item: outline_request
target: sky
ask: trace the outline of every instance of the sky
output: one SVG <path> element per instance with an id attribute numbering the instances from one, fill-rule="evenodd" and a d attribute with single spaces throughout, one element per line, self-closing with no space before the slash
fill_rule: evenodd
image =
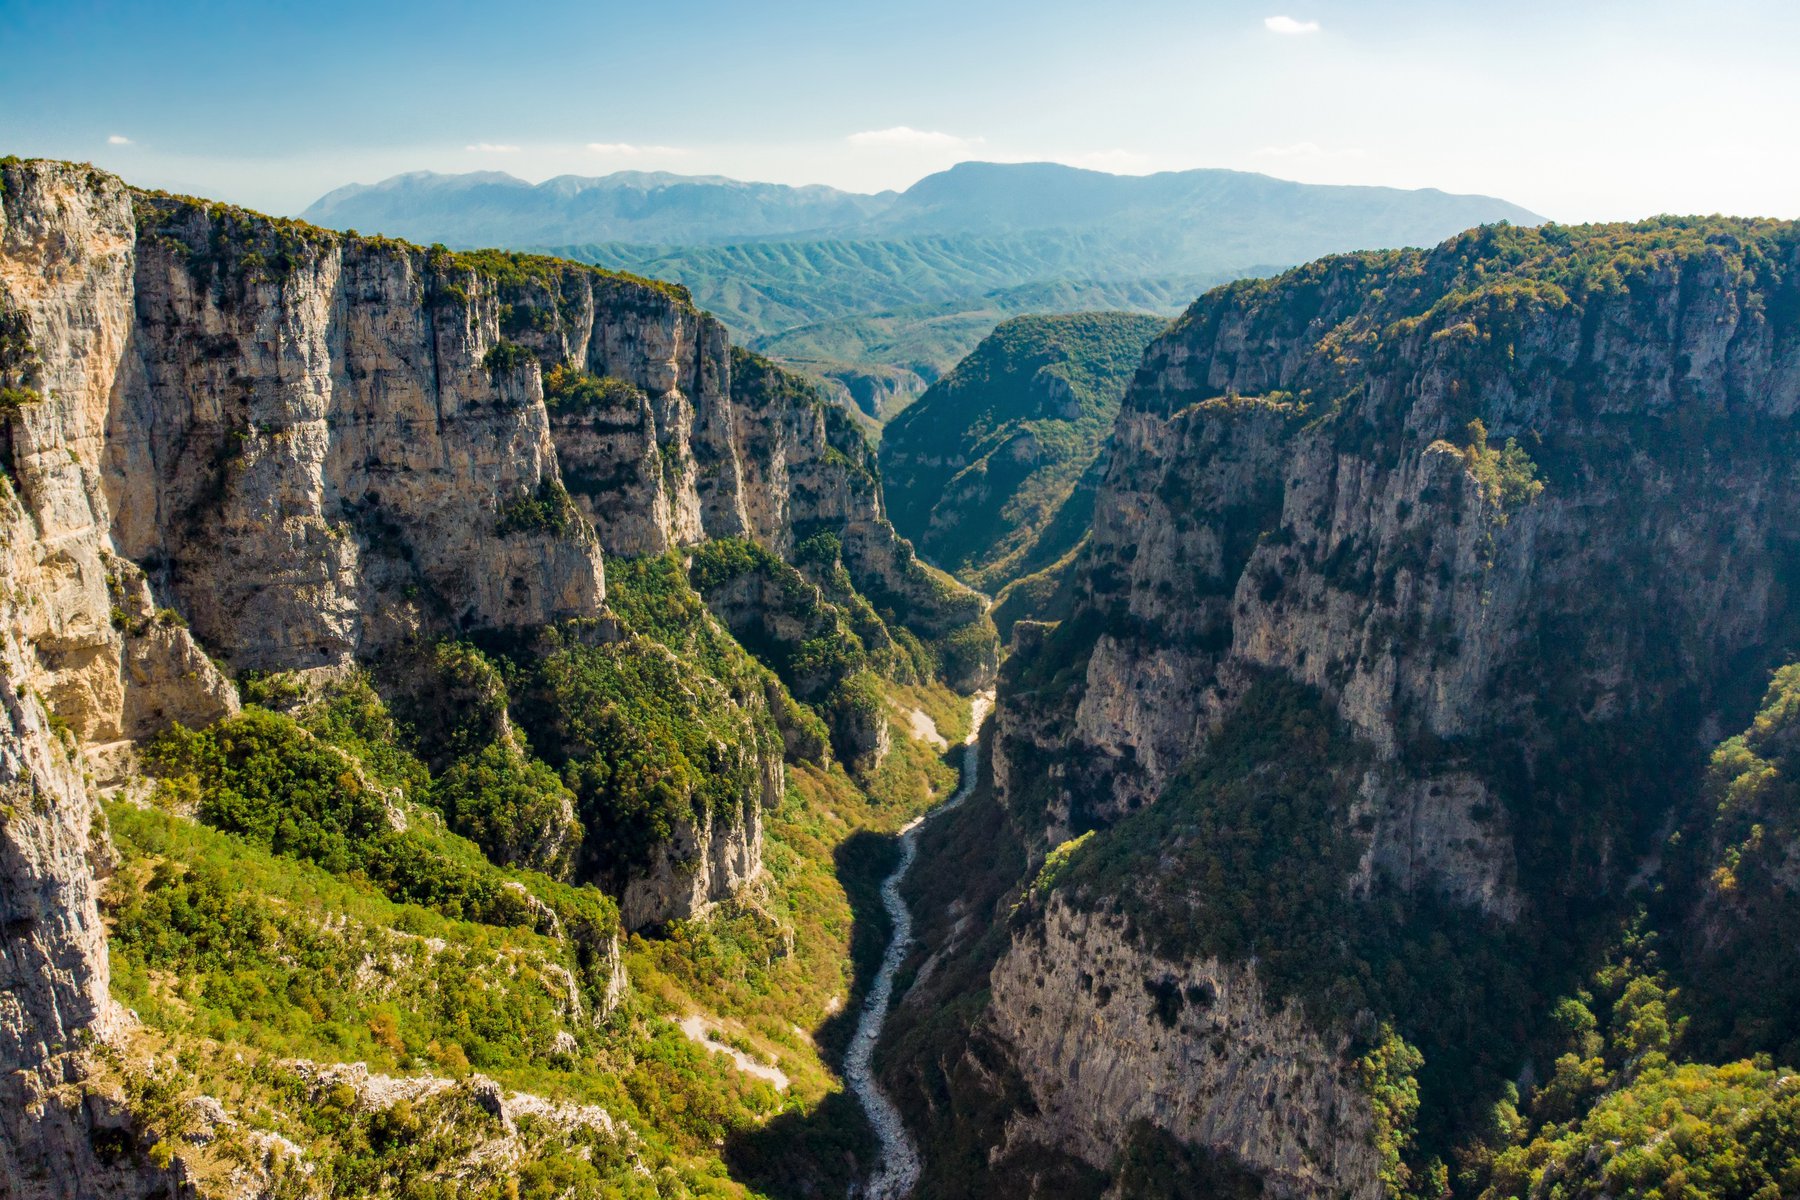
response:
<path id="1" fill-rule="evenodd" d="M 902 187 L 961 160 L 1055 161 L 1123 173 L 1223 166 L 1309 182 L 1377 184 L 1496 195 L 1562 221 L 1631 219 L 1669 211 L 1800 217 L 1800 4 L 1792 0 L 1260 0 L 1035 1 L 659 0 L 478 4 L 455 0 L 316 0 L 306 3 L 0 1 L 0 153 L 90 161 L 141 185 L 185 191 L 291 215 L 334 187 L 414 170 L 502 170 L 526 179 L 640 168 L 872 191 Z"/>

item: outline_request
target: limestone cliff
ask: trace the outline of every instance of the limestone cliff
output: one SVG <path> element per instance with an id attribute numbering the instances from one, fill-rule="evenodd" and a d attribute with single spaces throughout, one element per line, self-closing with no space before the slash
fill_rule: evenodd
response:
<path id="1" fill-rule="evenodd" d="M 865 446 L 848 423 L 786 377 L 739 385 L 727 332 L 677 288 L 544 258 L 446 251 L 339 234 L 189 199 L 137 192 L 86 166 L 0 160 L 0 684 L 8 729 L 0 748 L 0 912 L 6 937 L 0 1063 L 6 1089 L 5 1180 L 20 1195 L 153 1190 L 159 1179 L 123 1158 L 115 1179 L 99 1151 L 122 1118 L 97 1092 L 81 1101 L 82 1043 L 117 1032 L 94 893 L 109 856 L 95 789 L 133 780 L 135 743 L 177 722 L 199 728 L 238 709 L 232 675 L 346 669 L 407 646 L 470 635 L 515 641 L 575 621 L 599 639 L 622 637 L 606 600 L 604 554 L 641 555 L 721 536 L 751 537 L 782 553 L 822 528 L 843 532 L 847 561 L 906 608 L 960 680 L 991 674 L 996 653 L 977 596 L 927 575 L 886 523 Z M 763 733 L 717 752 L 743 784 L 727 802 L 696 807 L 620 889 L 634 925 L 699 913 L 759 873 L 761 808 L 781 797 L 781 745 L 760 680 L 705 697 Z M 569 402 L 564 385 L 603 392 L 608 406 Z"/>
<path id="2" fill-rule="evenodd" d="M 1694 781 L 1700 747 L 1747 716 L 1747 697 L 1800 618 L 1790 513 L 1800 498 L 1792 463 L 1800 441 L 1800 230 L 1779 223 L 1669 220 L 1627 227 L 1474 230 L 1435 249 L 1343 257 L 1208 293 L 1150 350 L 1118 420 L 1090 541 L 1076 562 L 1074 613 L 1057 628 L 1023 625 L 1000 700 L 996 786 L 1037 854 L 1089 828 L 1116 861 L 1141 820 L 1260 679 L 1288 678 L 1318 694 L 1360 747 L 1353 799 L 1330 819 L 1331 850 L 1296 885 L 1336 893 L 1347 922 L 1431 921 L 1457 938 L 1551 939 L 1517 955 L 1542 977 L 1641 872 Z M 1012 1041 L 1049 1140 L 1093 1154 L 1135 1109 L 1080 1080 L 1179 1071 L 1196 1050 L 1184 1036 L 1102 1014 L 1086 989 L 1036 985 L 1044 937 L 1071 937 L 1055 905 L 1000 958 L 989 1020 Z M 1370 1188 L 1365 1125 L 1352 1121 L 1312 1133 L 1317 1177 L 1288 1170 L 1280 1136 L 1241 1137 L 1235 1118 L 1254 1097 L 1257 1077 L 1199 1072 L 1201 1092 L 1149 1117 L 1161 1127 L 1258 1164 L 1276 1195 L 1325 1195 Z M 1136 884 L 1088 882 L 1085 903 L 1104 913 L 1124 894 L 1184 896 L 1205 911 L 1218 878 L 1175 878 L 1185 859 L 1141 844 Z M 1266 1009 L 1221 1032 L 1224 1058 L 1265 1041 L 1305 1058 L 1333 1003 L 1314 995 L 1304 1036 Z M 1426 1002 L 1381 986 L 1366 993 L 1361 1029 L 1378 1016 L 1424 1046 L 1427 1078 L 1444 1055 Z M 1052 993 L 1064 1026 L 1110 1030 L 1073 1080 L 1036 1073 Z M 1348 1053 L 1315 1054 L 1312 1086 L 1347 1095 L 1356 1089 Z M 1300 937 L 1248 916 L 1250 946 Z M 1143 927 L 1116 934 L 1140 957 L 1153 949 Z M 1219 798 L 1206 819 L 1246 829 Z M 1250 764 L 1244 796 L 1279 758 Z"/>
<path id="3" fill-rule="evenodd" d="M 133 228 L 129 196 L 117 180 L 79 168 L 32 169 L 0 167 L 0 394 L 4 394 L 6 459 L 0 481 L 0 790 L 0 1079 L 3 1083 L 0 1175 L 17 1195 L 132 1194 L 157 1182 L 108 1163 L 95 1147 L 121 1115 L 103 1091 L 84 1096 L 87 1045 L 115 1034 L 125 1019 L 109 997 L 105 936 L 96 907 L 96 876 L 106 870 L 110 852 L 96 806 L 95 778 L 119 775 L 118 744 L 177 719 L 202 723 L 236 709 L 236 693 L 178 623 L 152 612 L 142 575 L 115 554 L 101 467 L 115 372 L 129 342 Z"/>
<path id="4" fill-rule="evenodd" d="M 1793 253 L 1791 230 L 1740 226 L 1674 246 L 1677 230 L 1595 230 L 1581 249 L 1600 257 L 1647 241 L 1652 254 L 1622 283 L 1584 262 L 1595 278 L 1549 282 L 1560 248 L 1516 231 L 1476 231 L 1429 253 L 1328 260 L 1272 282 L 1224 288 L 1202 300 L 1151 353 L 1115 429 L 1115 456 L 1097 511 L 1080 612 L 1097 626 L 1071 736 L 1105 764 L 1080 803 L 1105 820 L 1149 800 L 1230 700 L 1240 666 L 1276 668 L 1323 689 L 1384 760 L 1433 781 L 1421 797 L 1402 785 L 1370 784 L 1377 819 L 1400 837 L 1423 810 L 1476 807 L 1462 757 L 1443 748 L 1505 730 L 1535 749 L 1553 737 L 1532 698 L 1549 692 L 1567 717 L 1601 726 L 1686 704 L 1690 721 L 1714 707 L 1720 677 L 1789 622 L 1787 572 L 1795 545 L 1778 517 L 1793 487 L 1779 453 L 1800 400 L 1800 369 L 1780 261 Z M 1504 903 L 1505 844 L 1489 857 L 1487 878 L 1451 869 L 1441 882 Z M 1377 840 L 1377 854 L 1426 874 L 1457 834 L 1407 852 Z M 1513 437 L 1529 480 L 1509 494 L 1499 443 Z M 1479 284 L 1480 272 L 1533 253 L 1504 283 Z M 1747 266 L 1746 241 L 1770 254 L 1770 278 Z"/>
<path id="5" fill-rule="evenodd" d="M 1034 1111 L 1013 1116 L 1001 1151 L 1051 1145 L 1100 1166 L 1113 1161 L 1135 1121 L 1146 1119 L 1181 1140 L 1229 1155 L 1258 1173 L 1277 1193 L 1347 1196 L 1369 1200 L 1381 1196 L 1369 1101 L 1338 1068 L 1344 1050 L 1310 1029 L 1296 1005 L 1272 1012 L 1252 967 L 1210 960 L 1193 962 L 1162 960 L 1137 945 L 1120 918 L 1074 911 L 1058 897 L 1029 929 L 1017 934 L 991 977 L 994 1028 L 1014 1050 L 1011 1057 L 1035 1100 Z"/>

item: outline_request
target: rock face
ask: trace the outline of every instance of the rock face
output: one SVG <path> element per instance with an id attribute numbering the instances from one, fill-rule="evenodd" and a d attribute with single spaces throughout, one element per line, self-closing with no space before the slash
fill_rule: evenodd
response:
<path id="1" fill-rule="evenodd" d="M 603 553 L 646 554 L 720 535 L 753 537 L 781 553 L 818 528 L 840 528 L 859 554 L 851 569 L 916 598 L 933 638 L 971 627 L 960 676 L 992 674 L 995 645 L 976 596 L 922 577 L 883 516 L 865 445 L 810 392 L 787 381 L 746 392 L 736 385 L 727 331 L 674 288 L 547 259 L 447 252 L 336 234 L 198 201 L 140 193 L 83 166 L 10 160 L 0 163 L 0 655 L 7 735 L 0 745 L 0 911 L 5 933 L 0 1063 L 6 1094 L 5 1176 L 17 1194 L 97 1194 L 155 1184 L 140 1172 L 110 1179 L 84 1132 L 99 1116 L 49 1090 L 79 1080 L 78 1040 L 115 1030 L 94 881 L 106 858 L 92 788 L 127 776 L 133 742 L 178 721 L 197 727 L 237 710 L 236 690 L 209 653 L 239 672 L 341 668 L 426 635 L 521 632 L 606 612 Z M 760 757 L 756 793 L 681 830 L 662 858 L 682 887 L 651 887 L 633 903 L 645 923 L 695 911 L 758 873 L 761 806 L 781 796 L 779 753 Z M 620 383 L 630 417 L 612 422 L 545 406 L 545 364 Z"/>
<path id="2" fill-rule="evenodd" d="M 1669 221 L 1629 227 L 1474 230 L 1435 249 L 1344 257 L 1208 293 L 1149 352 L 1119 416 L 1089 544 L 1077 562 L 1075 613 L 1054 630 L 1023 625 L 1000 708 L 994 777 L 1016 823 L 1043 848 L 1149 807 L 1256 679 L 1274 672 L 1317 689 L 1370 755 L 1349 826 L 1363 852 L 1342 893 L 1429 894 L 1495 923 L 1579 921 L 1614 897 L 1646 862 L 1702 744 L 1743 723 L 1745 698 L 1800 619 L 1790 513 L 1800 497 L 1791 464 L 1800 445 L 1800 229 L 1775 223 Z M 1096 1150 L 1133 1114 L 1262 1169 L 1276 1195 L 1371 1194 L 1366 1126 L 1349 1100 L 1309 1138 L 1311 1167 L 1298 1169 L 1282 1130 L 1253 1130 L 1239 1120 L 1271 1080 L 1214 1068 L 1187 1035 L 1104 1009 L 1057 965 L 1097 953 L 1144 955 L 1125 933 L 1105 937 L 1053 906 L 996 967 L 991 1022 L 1011 1040 L 1042 1117 L 1032 1136 Z M 1331 1041 L 1258 1008 L 1252 980 L 1239 969 L 1213 981 L 1238 1016 L 1220 1019 L 1221 1064 L 1264 1045 L 1281 1061 L 1311 1061 L 1312 1102 L 1356 1089 Z M 1116 1079 L 1169 1078 L 1172 1104 L 1149 1112 Z M 1073 1078 L 1038 1070 L 1043 1054 L 1081 1066 Z M 1219 971 L 1218 964 L 1167 964 L 1174 977 Z"/>
<path id="3" fill-rule="evenodd" d="M 135 358 L 127 368 L 108 442 L 120 548 L 151 565 L 206 642 L 242 668 L 276 669 L 344 662 L 423 629 L 536 626 L 597 611 L 605 593 L 595 540 L 553 526 L 507 528 L 504 506 L 557 480 L 555 450 L 533 368 L 487 369 L 482 359 L 499 340 L 499 297 L 479 273 L 432 266 L 424 250 L 318 236 L 179 201 L 144 198 L 136 293 Z"/>
<path id="4" fill-rule="evenodd" d="M 779 804 L 781 796 L 781 759 L 764 757 L 758 761 L 764 770 L 763 792 L 743 805 L 741 812 L 708 811 L 677 824 L 670 839 L 657 848 L 648 869 L 632 872 L 625 882 L 619 900 L 621 923 L 632 930 L 703 915 L 714 902 L 731 896 L 762 873 L 762 808 Z"/>
<path id="5" fill-rule="evenodd" d="M 203 723 L 236 709 L 235 692 L 182 628 L 152 615 L 142 575 L 116 555 L 102 473 L 106 426 L 117 366 L 130 339 L 133 227 L 129 195 L 116 180 L 82 169 L 5 166 L 0 174 L 0 384 L 9 391 L 4 475 L 0 482 L 0 893 L 0 1177 L 17 1197 L 144 1194 L 160 1181 L 107 1163 L 93 1147 L 117 1116 L 102 1096 L 82 1097 L 85 1044 L 112 1036 L 126 1018 L 110 1001 L 104 931 L 96 907 L 97 877 L 110 855 L 88 776 L 114 765 L 106 755 L 83 756 L 81 745 L 102 749 L 179 719 Z"/>
<path id="6" fill-rule="evenodd" d="M 1253 969 L 1212 960 L 1194 963 L 1164 961 L 1137 947 L 1119 918 L 1075 911 L 1058 897 L 1032 928 L 1016 936 L 991 978 L 994 1027 L 1014 1049 L 1013 1061 L 1037 1102 L 1035 1112 L 1015 1117 L 1005 1133 L 1009 1144 L 1056 1146 L 1092 1163 L 1107 1164 L 1127 1140 L 1132 1123 L 1145 1118 L 1185 1142 L 1229 1153 L 1282 1194 L 1336 1195 L 1374 1200 L 1381 1195 L 1368 1100 L 1340 1074 L 1341 1049 L 1310 1029 L 1296 1007 L 1269 1012 Z"/>

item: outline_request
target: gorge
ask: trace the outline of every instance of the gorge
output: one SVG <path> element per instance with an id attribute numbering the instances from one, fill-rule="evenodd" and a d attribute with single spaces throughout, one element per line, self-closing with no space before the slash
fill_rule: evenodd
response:
<path id="1" fill-rule="evenodd" d="M 1000 325 L 890 426 L 879 451 L 818 385 L 743 347 L 681 287 L 556 257 L 408 245 L 134 188 L 89 166 L 0 159 L 0 699 L 0 1195 L 97 1196 L 1330 1198 L 1800 1195 L 1800 790 L 1792 784 L 1800 690 L 1800 224 L 1723 218 L 1473 228 L 1431 248 L 1353 252 L 1205 291 L 1171 324 L 1139 313 L 1033 317 Z"/>

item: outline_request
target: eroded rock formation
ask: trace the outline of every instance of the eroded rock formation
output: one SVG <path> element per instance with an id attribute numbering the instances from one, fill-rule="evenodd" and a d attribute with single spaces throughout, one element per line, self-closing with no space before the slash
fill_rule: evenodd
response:
<path id="1" fill-rule="evenodd" d="M 1035 856 L 1085 830 L 1123 827 L 1159 799 L 1261 678 L 1294 680 L 1316 693 L 1361 749 L 1354 800 L 1335 819 L 1357 868 L 1320 882 L 1351 906 L 1372 895 L 1460 914 L 1465 928 L 1572 934 L 1654 870 L 1677 806 L 1691 803 L 1700 750 L 1747 718 L 1749 700 L 1795 628 L 1796 414 L 1800 412 L 1800 236 L 1790 224 L 1670 221 L 1634 227 L 1473 231 L 1434 249 L 1328 259 L 1272 280 L 1230 285 L 1204 296 L 1148 353 L 1117 422 L 1090 543 L 1076 563 L 1074 614 L 1055 628 L 1022 624 L 1000 698 L 995 784 Z M 1263 1004 L 1242 965 L 1156 961 L 1142 929 L 1107 923 L 1109 896 L 1088 893 L 1080 917 L 1057 901 L 1039 910 L 994 967 L 986 1030 L 999 1031 L 1030 1093 L 1014 1134 L 1074 1151 L 1101 1169 L 1132 1116 L 1254 1167 L 1276 1195 L 1374 1194 L 1353 1068 L 1332 1027 Z M 1144 1020 L 1142 988 L 1105 1006 L 1062 965 L 1112 954 L 1138 974 L 1206 978 L 1235 1014 L 1208 1032 Z M 1308 1071 L 1290 1079 L 1284 1128 L 1251 1133 L 1243 1118 L 1276 1086 L 1265 1072 L 1230 1067 L 1259 1048 Z M 1217 881 L 1168 877 L 1171 862 L 1146 848 L 1133 887 L 1146 894 L 1203 896 Z M 1305 1132 L 1306 1156 L 1287 1153 L 1319 1104 L 1338 1116 Z M 1152 1104 L 1116 1082 L 1162 1079 Z M 1417 1011 L 1381 1011 L 1406 1036 Z"/>

